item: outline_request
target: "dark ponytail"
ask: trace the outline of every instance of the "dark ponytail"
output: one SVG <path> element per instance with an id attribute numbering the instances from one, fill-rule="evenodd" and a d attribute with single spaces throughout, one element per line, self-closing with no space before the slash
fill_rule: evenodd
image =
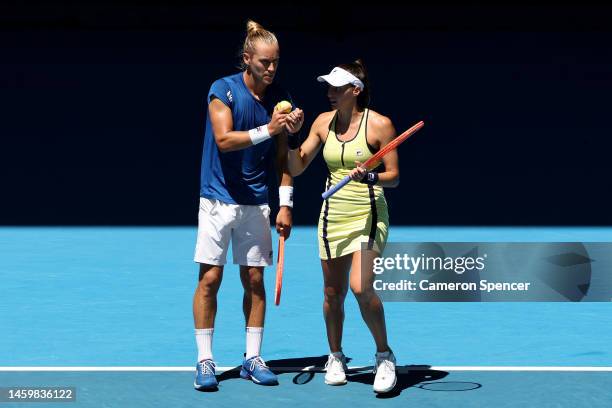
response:
<path id="1" fill-rule="evenodd" d="M 368 107 L 370 103 L 370 88 L 367 71 L 363 62 L 360 58 L 351 63 L 337 65 L 341 68 L 349 72 L 358 78 L 363 82 L 364 86 L 357 98 L 357 104 L 360 109 L 364 109 Z"/>

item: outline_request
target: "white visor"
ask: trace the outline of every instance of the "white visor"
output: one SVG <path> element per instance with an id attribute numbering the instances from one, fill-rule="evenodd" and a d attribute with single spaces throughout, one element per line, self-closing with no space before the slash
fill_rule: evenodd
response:
<path id="1" fill-rule="evenodd" d="M 326 82 L 335 87 L 340 87 L 345 85 L 350 84 L 363 90 L 364 86 L 363 82 L 358 78 L 349 72 L 339 67 L 334 67 L 331 72 L 327 75 L 320 76 L 316 79 L 320 82 Z"/>

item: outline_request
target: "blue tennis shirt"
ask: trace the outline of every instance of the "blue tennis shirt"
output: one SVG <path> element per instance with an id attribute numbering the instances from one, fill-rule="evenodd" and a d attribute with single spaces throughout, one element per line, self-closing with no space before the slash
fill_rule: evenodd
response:
<path id="1" fill-rule="evenodd" d="M 270 139 L 244 149 L 230 152 L 221 152 L 216 144 L 207 108 L 207 115 L 204 138 L 201 171 L 200 196 L 211 199 L 216 199 L 226 203 L 246 205 L 260 205 L 268 202 L 269 173 L 273 170 L 274 152 L 274 141 Z M 243 73 L 241 72 L 215 81 L 210 88 L 207 99 L 208 105 L 215 97 L 229 107 L 232 112 L 234 131 L 246 131 L 269 123 L 274 106 L 282 100 L 291 101 L 289 94 L 274 83 L 268 86 L 263 101 L 256 100 L 244 83 Z"/>

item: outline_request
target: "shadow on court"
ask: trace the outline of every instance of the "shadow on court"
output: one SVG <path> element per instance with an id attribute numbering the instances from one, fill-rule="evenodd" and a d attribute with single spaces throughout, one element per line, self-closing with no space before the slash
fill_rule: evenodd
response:
<path id="1" fill-rule="evenodd" d="M 393 390 L 384 394 L 377 394 L 376 397 L 382 399 L 393 398 L 399 396 L 403 390 L 416 386 L 424 382 L 436 381 L 446 377 L 449 373 L 445 371 L 433 370 L 428 365 L 409 365 L 407 366 L 397 366 L 397 383 Z M 357 370 L 348 370 L 347 377 L 348 382 L 352 382 L 366 384 L 372 387 L 374 380 L 374 375 L 372 371 L 373 367 L 364 367 L 363 369 Z"/>
<path id="2" fill-rule="evenodd" d="M 306 374 L 315 374 L 308 371 L 304 372 L 302 371 L 311 369 L 315 371 L 322 371 L 325 363 L 327 360 L 327 356 L 320 356 L 316 357 L 309 357 L 289 359 L 270 360 L 265 363 L 277 374 L 295 372 Z M 219 383 L 228 380 L 241 378 L 239 375 L 241 367 L 237 366 L 216 376 Z M 198 390 L 202 392 L 218 392 L 218 387 L 213 389 L 205 390 Z M 296 383 L 294 378 L 294 383 Z"/>
<path id="3" fill-rule="evenodd" d="M 481 384 L 473 382 L 455 383 L 437 381 L 446 377 L 449 373 L 445 371 L 433 370 L 427 365 L 407 365 L 397 367 L 397 384 L 391 392 L 384 394 L 378 394 L 377 398 L 387 399 L 397 397 L 407 388 L 416 387 L 426 390 L 435 391 L 467 391 L 480 388 Z M 327 361 L 327 355 L 287 359 L 271 360 L 266 363 L 276 374 L 291 373 L 295 372 L 296 374 L 292 381 L 295 385 L 304 385 L 313 380 L 316 374 L 325 372 L 324 366 Z M 373 366 L 368 367 L 350 368 L 347 372 L 347 379 L 349 383 L 360 383 L 372 386 L 374 381 Z M 224 372 L 217 376 L 219 382 L 239 378 L 240 367 L 238 366 Z M 215 389 L 202 392 L 215 392 L 219 389 Z M 352 359 L 347 358 L 347 364 Z"/>

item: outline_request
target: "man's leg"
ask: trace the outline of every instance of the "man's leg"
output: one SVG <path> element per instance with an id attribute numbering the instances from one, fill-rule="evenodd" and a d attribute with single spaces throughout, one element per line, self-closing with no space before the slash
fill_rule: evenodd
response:
<path id="1" fill-rule="evenodd" d="M 263 275 L 264 267 L 272 264 L 272 249 L 269 216 L 270 208 L 266 205 L 259 206 L 242 206 L 242 219 L 232 231 L 233 262 L 240 265 L 241 280 L 244 290 L 243 305 L 246 327 L 246 354 L 240 374 L 241 378 L 250 379 L 257 384 L 266 385 L 274 385 L 278 384 L 276 376 L 265 364 L 264 360 L 260 356 L 265 316 L 266 298 Z"/>
<path id="2" fill-rule="evenodd" d="M 260 266 L 248 266 L 240 265 L 240 275 L 244 290 L 243 305 L 246 327 L 246 351 L 240 374 L 243 379 L 250 379 L 257 384 L 266 385 L 277 385 L 278 381 L 276 376 L 267 366 L 262 358 L 260 357 L 264 326 L 266 301 L 266 296 L 263 278 L 263 274 L 264 268 Z"/>
<path id="3" fill-rule="evenodd" d="M 199 275 L 198 282 L 193 299 L 193 311 L 196 342 L 198 350 L 198 359 L 196 377 L 194 384 L 195 388 L 200 390 L 216 388 L 218 383 L 215 377 L 215 365 L 213 361 L 212 344 L 214 324 L 217 308 L 217 294 L 221 283 L 226 256 L 231 236 L 231 226 L 236 214 L 237 206 L 223 203 L 216 200 L 201 198 L 198 219 L 198 233 L 194 258 L 195 262 L 199 263 Z"/>
<path id="4" fill-rule="evenodd" d="M 260 355 L 262 337 L 265 317 L 266 301 L 266 293 L 264 285 L 264 267 L 272 264 L 272 246 L 269 219 L 270 208 L 266 205 L 259 206 L 241 206 L 242 212 L 240 221 L 232 231 L 233 262 L 240 265 L 240 277 L 244 289 L 243 308 L 246 326 L 247 350 L 247 359 Z"/>
<path id="5" fill-rule="evenodd" d="M 206 264 L 200 264 L 199 277 L 198 283 L 193 298 L 193 311 L 196 341 L 198 353 L 198 362 L 196 366 L 196 377 L 194 383 L 194 387 L 199 390 L 216 389 L 218 382 L 215 376 L 215 364 L 213 360 L 212 344 L 214 329 L 214 324 L 217 308 L 217 294 L 221 283 L 223 272 L 223 265 L 219 266 Z"/>
<path id="6" fill-rule="evenodd" d="M 214 323 L 217 310 L 217 294 L 222 280 L 223 272 L 223 266 L 200 264 L 199 279 L 198 284 L 193 297 L 193 312 L 196 335 L 196 339 L 198 350 L 198 361 L 209 359 L 213 359 L 212 350 L 212 340 L 214 327 Z"/>
<path id="7" fill-rule="evenodd" d="M 243 310 L 245 318 L 246 330 L 246 359 L 261 355 L 260 354 L 265 316 L 266 302 L 266 294 L 263 279 L 263 267 L 240 265 L 240 276 L 244 290 L 243 303 Z"/>

